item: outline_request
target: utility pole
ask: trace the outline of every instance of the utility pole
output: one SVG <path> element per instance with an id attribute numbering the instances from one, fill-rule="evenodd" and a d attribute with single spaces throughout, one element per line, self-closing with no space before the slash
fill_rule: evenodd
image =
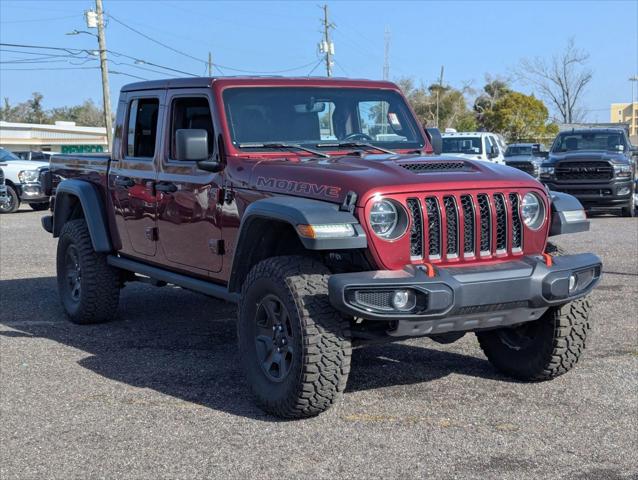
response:
<path id="1" fill-rule="evenodd" d="M 389 80 L 390 64 L 389 65 L 390 44 L 390 40 L 391 38 L 389 29 L 386 25 L 384 35 L 384 57 L 383 76 L 383 80 Z"/>
<path id="2" fill-rule="evenodd" d="M 441 66 L 441 68 L 440 75 L 438 83 L 438 87 L 436 91 L 436 127 L 439 128 L 439 111 L 440 97 L 440 93 L 443 87 L 444 66 Z"/>
<path id="3" fill-rule="evenodd" d="M 212 54 L 209 50 L 208 55 L 208 76 L 211 77 L 212 77 L 213 64 L 212 61 Z"/>
<path id="4" fill-rule="evenodd" d="M 104 28 L 103 7 L 102 0 L 95 0 L 96 4 L 98 39 L 100 62 L 102 79 L 103 101 L 103 107 L 104 113 L 108 147 L 108 151 L 112 152 L 112 121 L 108 69 L 106 44 Z"/>
<path id="5" fill-rule="evenodd" d="M 326 73 L 327 77 L 332 77 L 332 66 L 333 65 L 332 58 L 334 54 L 334 45 L 330 38 L 330 29 L 334 28 L 335 25 L 329 22 L 328 11 L 328 5 L 324 3 L 323 7 L 324 17 L 322 22 L 323 28 L 323 40 L 320 44 L 320 52 L 325 55 L 325 61 Z"/>
<path id="6" fill-rule="evenodd" d="M 636 117 L 635 99 L 634 92 L 634 84 L 638 82 L 638 75 L 635 75 L 629 78 L 629 80 L 631 83 L 632 92 L 631 107 L 630 136 L 634 136 L 638 139 L 638 120 Z M 632 137 L 632 141 L 636 141 L 636 139 Z"/>

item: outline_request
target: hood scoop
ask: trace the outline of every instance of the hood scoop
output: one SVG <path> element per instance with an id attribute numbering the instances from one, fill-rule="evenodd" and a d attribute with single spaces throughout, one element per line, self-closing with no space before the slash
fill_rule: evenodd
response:
<path id="1" fill-rule="evenodd" d="M 397 165 L 416 174 L 421 174 L 437 172 L 470 171 L 473 170 L 467 162 L 461 160 L 445 161 L 433 160 L 431 161 L 422 161 L 397 163 Z"/>

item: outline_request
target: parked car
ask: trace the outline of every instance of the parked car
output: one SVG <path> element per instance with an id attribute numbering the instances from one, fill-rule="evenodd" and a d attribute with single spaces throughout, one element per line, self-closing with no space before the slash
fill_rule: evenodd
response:
<path id="1" fill-rule="evenodd" d="M 21 159 L 26 160 L 31 160 L 49 162 L 50 158 L 54 153 L 50 152 L 36 151 L 13 151 L 14 154 Z"/>
<path id="2" fill-rule="evenodd" d="M 488 161 L 494 163 L 505 164 L 504 157 L 504 150 L 501 142 L 496 134 L 485 132 L 450 132 L 442 134 L 443 142 L 443 146 L 442 155 L 447 156 L 476 160 Z"/>
<path id="3" fill-rule="evenodd" d="M 4 172 L 2 167 L 6 165 L 0 163 L 0 209 L 6 204 L 9 202 L 9 198 L 7 194 L 7 189 L 6 189 Z"/>
<path id="4" fill-rule="evenodd" d="M 540 172 L 540 166 L 548 156 L 548 152 L 545 145 L 538 143 L 517 143 L 508 145 L 505 154 L 505 164 L 523 171 L 538 179 Z"/>
<path id="5" fill-rule="evenodd" d="M 550 190 L 568 193 L 577 197 L 586 208 L 592 210 L 601 209 L 605 210 L 614 209 L 624 217 L 635 217 L 633 197 L 635 189 L 637 149 L 631 145 L 625 130 L 621 128 L 602 128 L 573 130 L 559 133 L 553 143 L 549 157 L 541 166 L 540 179 Z"/>
<path id="6" fill-rule="evenodd" d="M 328 409 L 347 385 L 352 346 L 424 336 L 447 344 L 475 331 L 488 360 L 499 370 L 521 380 L 549 380 L 572 369 L 583 351 L 590 324 L 588 294 L 599 280 L 602 264 L 595 254 L 562 255 L 548 240 L 550 236 L 589 229 L 582 206 L 571 195 L 548 193 L 542 184 L 523 172 L 504 166 L 441 156 L 438 130 L 424 131 L 395 83 L 346 79 L 231 77 L 176 79 L 131 84 L 121 89 L 112 155 L 57 155 L 51 159 L 51 173 L 65 178 L 55 188 L 52 214 L 42 217 L 43 228 L 57 238 L 57 278 L 61 302 L 70 320 L 83 325 L 114 319 L 123 283 L 144 279 L 158 286 L 170 283 L 238 304 L 238 357 L 257 402 L 268 413 L 287 418 L 309 417 Z"/>
<path id="7" fill-rule="evenodd" d="M 34 210 L 46 210 L 49 205 L 49 198 L 42 188 L 42 183 L 45 176 L 49 169 L 49 163 L 30 160 L 22 160 L 10 151 L 0 147 L 0 160 L 5 166 L 3 167 L 7 192 L 9 200 L 0 206 L 0 213 L 12 213 L 18 210 L 21 203 L 27 203 Z"/>

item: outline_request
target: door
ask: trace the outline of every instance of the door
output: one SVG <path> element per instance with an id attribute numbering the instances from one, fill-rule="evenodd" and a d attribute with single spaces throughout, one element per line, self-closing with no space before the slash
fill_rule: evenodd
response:
<path id="1" fill-rule="evenodd" d="M 183 90 L 169 91 L 167 97 L 167 113 L 165 123 L 166 132 L 161 165 L 157 180 L 156 188 L 158 201 L 158 229 L 160 249 L 171 266 L 197 274 L 204 275 L 221 270 L 224 250 L 219 219 L 221 205 L 219 201 L 220 187 L 222 180 L 222 173 L 212 173 L 197 169 L 197 162 L 177 159 L 175 138 L 177 131 L 183 129 L 198 129 L 207 131 L 208 151 L 209 156 L 215 155 L 215 131 L 212 112 L 213 104 L 209 89 L 191 89 Z"/>
<path id="2" fill-rule="evenodd" d="M 109 178 L 109 187 L 112 194 L 118 231 L 122 233 L 122 252 L 130 255 L 151 257 L 156 254 L 157 244 L 157 204 L 154 186 L 157 174 L 157 161 L 161 135 L 158 135 L 158 126 L 161 122 L 165 91 L 145 91 L 138 94 L 127 94 L 123 136 L 121 144 L 122 151 L 115 157 L 119 159 L 112 162 Z"/>

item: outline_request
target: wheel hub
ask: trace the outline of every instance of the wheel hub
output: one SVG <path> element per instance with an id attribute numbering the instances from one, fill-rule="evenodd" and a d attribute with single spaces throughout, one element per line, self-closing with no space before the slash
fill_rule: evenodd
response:
<path id="1" fill-rule="evenodd" d="M 81 283 L 82 273 L 79 261 L 78 252 L 74 246 L 70 246 L 67 251 L 65 260 L 67 285 L 69 293 L 73 301 L 79 301 L 81 292 Z"/>
<path id="2" fill-rule="evenodd" d="M 286 308 L 282 301 L 276 295 L 266 295 L 257 306 L 255 343 L 258 360 L 264 373 L 269 380 L 276 382 L 280 382 L 284 380 L 290 371 L 292 365 L 294 350 L 292 344 L 293 335 L 290 317 Z"/>

